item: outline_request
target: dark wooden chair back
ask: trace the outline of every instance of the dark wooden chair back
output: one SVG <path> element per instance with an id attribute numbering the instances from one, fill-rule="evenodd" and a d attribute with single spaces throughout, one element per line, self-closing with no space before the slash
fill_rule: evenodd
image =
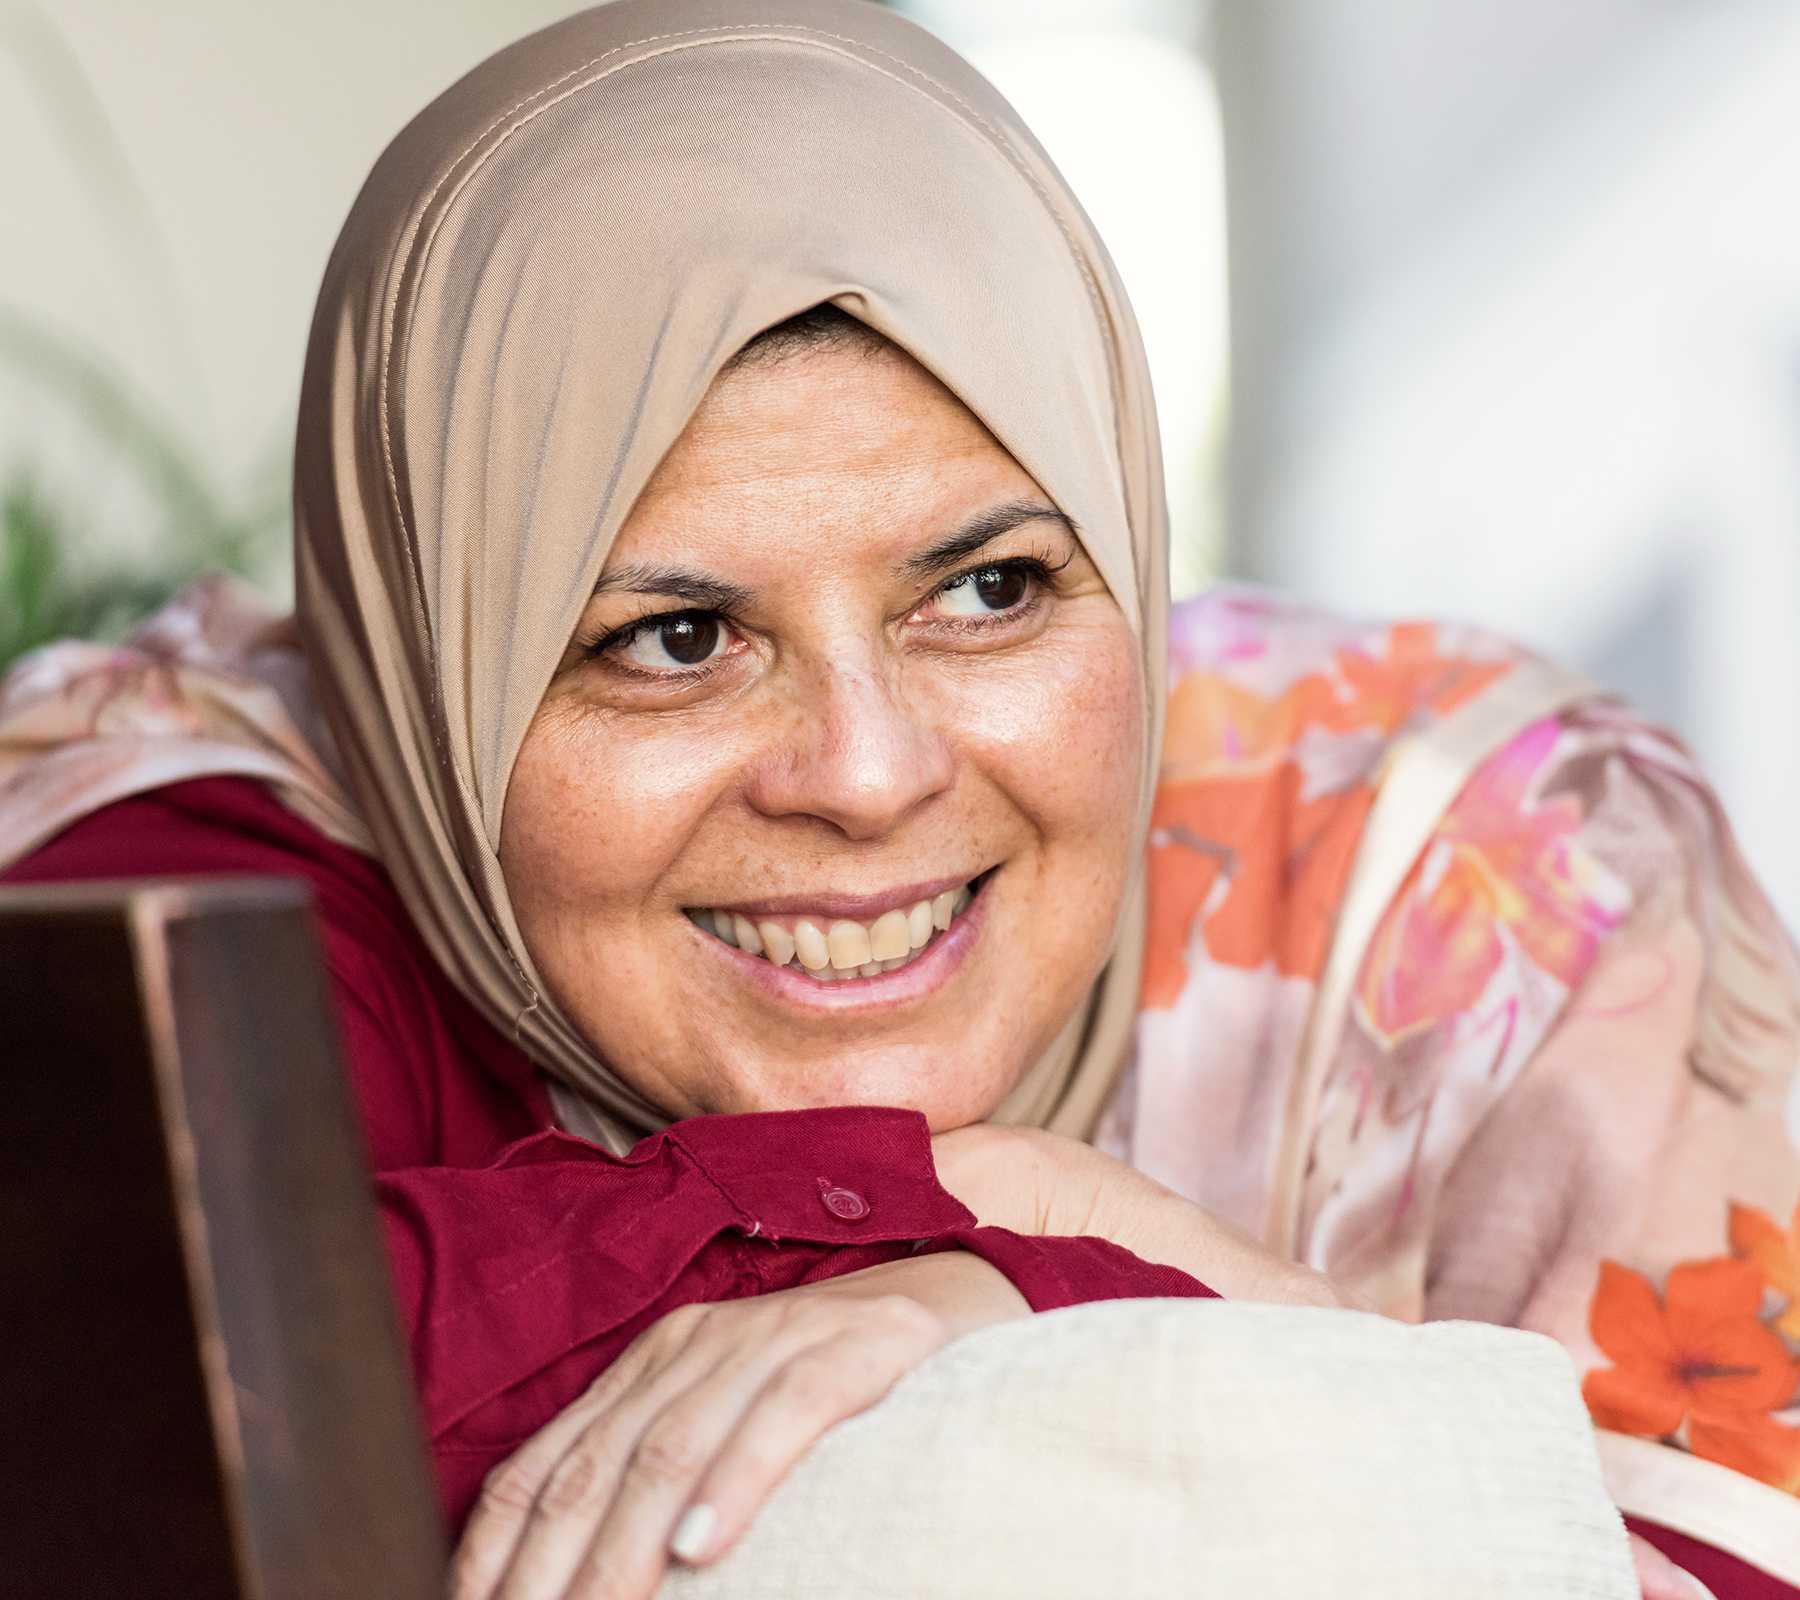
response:
<path id="1" fill-rule="evenodd" d="M 272 1600 L 335 1597 L 423 1600 L 444 1593 L 444 1543 L 374 1217 L 359 1127 L 344 1083 L 305 890 L 273 879 L 0 888 L 0 1416 L 0 1592 L 13 1597 Z"/>

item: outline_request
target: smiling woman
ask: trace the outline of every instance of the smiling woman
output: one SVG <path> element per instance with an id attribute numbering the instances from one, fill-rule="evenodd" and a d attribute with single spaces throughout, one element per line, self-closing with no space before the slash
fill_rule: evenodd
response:
<path id="1" fill-rule="evenodd" d="M 1256 1299 L 1514 1324 L 1558 1338 L 1585 1376 L 1614 1494 L 1638 1520 L 1646 1593 L 1678 1593 L 1652 1539 L 1707 1576 L 1721 1600 L 1800 1584 L 1796 1161 L 1784 1118 L 1800 1033 L 1794 954 L 1686 752 L 1593 688 L 1473 629 L 1351 623 L 1232 589 L 1168 610 L 1161 469 L 1143 349 L 1109 258 L 1053 166 L 993 89 L 927 34 L 860 0 L 615 0 L 518 42 L 426 107 L 377 162 L 325 271 L 303 382 L 296 466 L 296 617 L 272 619 L 223 582 L 196 586 L 117 650 L 68 642 L 29 658 L 0 685 L 0 860 L 13 880 L 275 871 L 312 885 L 464 1598 L 651 1593 L 673 1557 L 705 1564 L 733 1545 L 791 1464 L 955 1336 L 1030 1311 L 1133 1296 Z"/>
<path id="2" fill-rule="evenodd" d="M 937 1131 L 986 1120 L 1077 1008 L 1103 963 L 1132 864 L 1146 697 L 1134 634 L 1064 514 L 954 395 L 896 347 L 814 312 L 781 330 L 776 356 L 735 363 L 714 384 L 632 508 L 518 752 L 507 797 L 499 856 L 522 934 L 555 1001 L 634 1089 L 677 1115 L 851 1104 L 917 1106 Z"/>

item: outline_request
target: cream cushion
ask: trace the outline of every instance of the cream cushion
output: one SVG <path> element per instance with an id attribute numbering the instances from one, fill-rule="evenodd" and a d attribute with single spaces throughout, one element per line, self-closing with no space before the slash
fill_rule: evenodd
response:
<path id="1" fill-rule="evenodd" d="M 946 1597 L 980 1600 L 1189 1596 L 1419 1600 L 1513 1597 L 1523 1600 L 1637 1600 L 1625 1530 L 1604 1489 L 1592 1432 L 1568 1355 L 1539 1335 L 1463 1322 L 1413 1326 L 1358 1313 L 1218 1302 L 1143 1300 L 1096 1303 L 1003 1324 L 955 1342 L 902 1381 L 880 1405 L 828 1432 L 789 1476 L 736 1549 L 712 1568 L 674 1571 L 658 1592 L 671 1600 Z"/>

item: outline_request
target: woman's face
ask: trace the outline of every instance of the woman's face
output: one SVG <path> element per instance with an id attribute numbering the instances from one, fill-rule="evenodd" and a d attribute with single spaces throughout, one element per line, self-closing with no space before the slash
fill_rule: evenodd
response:
<path id="1" fill-rule="evenodd" d="M 916 1107 L 938 1131 L 985 1119 L 1073 1013 L 1102 965 L 1131 862 L 1144 724 L 1143 683 L 1133 634 L 1095 569 L 1045 493 L 950 392 L 898 350 L 821 347 L 747 363 L 721 376 L 635 506 L 523 742 L 506 801 L 500 860 L 525 941 L 553 996 L 613 1070 L 672 1116 L 862 1103 Z"/>

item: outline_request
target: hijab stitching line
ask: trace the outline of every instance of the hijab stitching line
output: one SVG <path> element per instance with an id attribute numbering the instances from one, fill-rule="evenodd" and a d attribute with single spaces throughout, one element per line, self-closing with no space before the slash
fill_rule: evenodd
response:
<path id="1" fill-rule="evenodd" d="M 396 322 L 402 284 L 416 259 L 419 278 L 442 221 L 441 217 L 421 250 L 417 248 L 419 231 L 441 191 L 469 156 L 519 112 L 605 60 L 643 45 L 717 31 L 703 28 L 645 37 L 616 46 L 582 63 L 508 107 L 469 142 L 448 162 L 417 208 L 400 249 L 400 265 L 386 303 L 386 348 L 382 353 L 378 398 L 385 473 L 397 516 L 404 530 L 407 523 L 400 507 L 389 425 L 389 376 L 394 361 Z M 432 652 L 434 686 L 436 682 L 436 643 L 429 629 L 423 629 Z M 471 171 L 458 185 L 458 192 L 472 175 Z"/>
<path id="2" fill-rule="evenodd" d="M 877 47 L 849 37 L 795 25 L 795 30 L 865 50 L 890 62 L 942 93 L 984 132 L 1036 194 L 1063 237 L 1087 291 L 1103 334 L 1108 327 L 1103 296 L 1080 248 L 1047 189 L 1029 169 L 1009 138 L 951 87 L 914 64 Z M 1112 382 L 1116 429 L 1118 424 L 1120 395 L 1110 339 L 1105 339 L 1109 377 Z M 892 72 L 883 74 L 899 82 Z"/>
<path id="3" fill-rule="evenodd" d="M 440 764 L 449 770 L 459 791 L 466 788 L 445 746 L 441 724 L 443 712 L 437 639 L 425 611 L 417 539 L 401 505 L 392 441 L 390 400 L 390 380 L 395 361 L 400 297 L 410 268 L 417 264 L 417 280 L 422 282 L 425 265 L 442 220 L 434 227 L 422 250 L 417 248 L 419 231 L 441 191 L 472 151 L 521 109 L 604 60 L 645 43 L 710 31 L 697 29 L 628 42 L 579 65 L 509 108 L 478 134 L 447 165 L 417 208 L 397 255 L 400 262 L 384 307 L 384 348 L 381 354 L 377 397 L 385 483 L 398 524 L 403 532 L 414 581 L 410 600 L 418 630 L 429 652 L 430 690 L 433 703 L 432 740 Z M 516 975 L 532 998 L 530 1009 L 537 1004 L 536 991 L 504 939 L 498 938 Z M 500 936 L 484 906 L 483 911 L 491 932 Z M 473 798 L 464 791 L 465 802 Z"/>
<path id="4" fill-rule="evenodd" d="M 403 286 L 410 272 L 421 285 L 428 259 L 445 217 L 440 215 L 421 247 L 418 235 L 439 195 L 472 153 L 519 112 L 606 60 L 645 45 L 723 31 L 701 28 L 644 37 L 616 46 L 582 63 L 513 104 L 485 127 L 446 165 L 417 208 L 396 255 L 400 263 L 384 306 L 384 342 L 378 375 L 377 398 L 385 484 L 404 542 L 413 579 L 410 603 L 419 634 L 425 642 L 430 666 L 431 738 L 440 767 L 447 769 L 465 804 L 473 800 L 447 749 L 442 728 L 443 710 L 438 642 L 423 603 L 424 586 L 417 538 L 401 503 L 392 441 L 390 391 L 398 344 L 397 322 Z M 536 991 L 484 903 L 483 917 L 505 952 L 515 975 L 532 997 L 530 1009 L 537 1004 Z M 485 163 L 486 156 L 459 180 L 444 213 Z M 510 130 L 490 148 L 489 155 L 516 130 Z"/>

